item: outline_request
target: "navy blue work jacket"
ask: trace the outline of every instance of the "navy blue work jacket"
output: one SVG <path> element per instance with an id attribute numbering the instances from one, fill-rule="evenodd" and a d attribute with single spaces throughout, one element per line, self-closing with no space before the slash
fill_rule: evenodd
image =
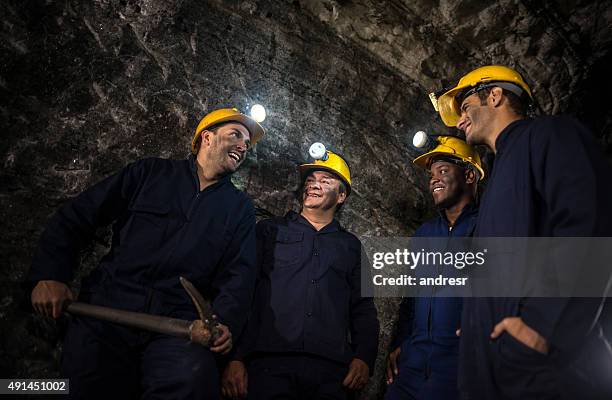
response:
<path id="1" fill-rule="evenodd" d="M 398 329 L 394 344 L 394 348 L 401 346 L 401 364 L 422 371 L 426 376 L 433 371 L 439 374 L 446 375 L 449 380 L 456 380 L 459 349 L 459 339 L 455 332 L 460 328 L 462 304 L 462 298 L 444 297 L 417 297 L 415 298 L 405 298 L 401 301 L 398 323 Z M 465 237 L 473 234 L 478 213 L 478 208 L 472 204 L 467 204 L 451 229 L 444 214 L 421 225 L 415 233 L 413 237 Z"/>
<path id="2" fill-rule="evenodd" d="M 69 282 L 78 263 L 80 250 L 93 238 L 97 227 L 113 224 L 112 248 L 102 259 L 99 266 L 83 281 L 80 298 L 95 304 L 135 311 L 181 318 L 194 319 L 197 315 L 191 300 L 178 281 L 180 276 L 187 278 L 208 298 L 213 298 L 213 310 L 236 336 L 241 330 L 246 320 L 254 286 L 256 273 L 256 245 L 254 208 L 249 198 L 232 184 L 229 176 L 200 191 L 194 156 L 186 160 L 145 159 L 132 163 L 116 174 L 91 187 L 63 206 L 49 222 L 42 236 L 28 277 L 28 281 L 51 280 Z"/>
<path id="3" fill-rule="evenodd" d="M 301 215 L 291 211 L 284 217 L 278 217 L 260 221 L 257 226 L 258 263 L 260 270 L 252 313 L 244 337 L 240 340 L 237 353 L 239 358 L 255 353 L 279 353 L 296 352 L 313 354 L 347 364 L 352 358 L 358 358 L 367 363 L 372 372 L 377 353 L 379 325 L 373 299 L 360 297 L 361 243 L 355 236 L 343 229 L 335 219 L 329 224 L 318 231 Z"/>
<path id="4" fill-rule="evenodd" d="M 480 207 L 475 237 L 571 237 L 612 236 L 610 168 L 588 130 L 575 119 L 557 116 L 515 121 L 507 126 L 497 138 L 495 162 Z M 494 326 L 506 317 L 520 316 L 524 322 L 545 338 L 550 346 L 551 356 L 579 350 L 585 339 L 586 332 L 601 301 L 570 298 L 471 298 L 464 301 L 462 328 L 461 358 L 462 386 L 476 398 L 507 398 L 535 399 L 554 398 L 558 385 L 543 373 L 550 364 L 546 357 L 523 345 L 506 333 L 493 342 L 489 338 Z M 530 364 L 533 368 L 532 372 L 527 369 Z"/>

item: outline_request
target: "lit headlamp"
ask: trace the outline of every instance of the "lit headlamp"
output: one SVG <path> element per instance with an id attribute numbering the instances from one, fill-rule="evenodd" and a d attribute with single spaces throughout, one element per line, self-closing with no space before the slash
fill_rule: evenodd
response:
<path id="1" fill-rule="evenodd" d="M 433 150 L 438 144 L 438 141 L 433 137 L 427 134 L 423 131 L 417 131 L 413 136 L 412 143 L 413 147 L 421 151 L 426 152 Z"/>
<path id="2" fill-rule="evenodd" d="M 309 151 L 309 155 L 315 160 L 320 160 L 325 161 L 328 159 L 328 155 L 325 147 L 322 143 L 318 142 L 315 142 L 310 146 Z"/>
<path id="3" fill-rule="evenodd" d="M 250 115 L 256 122 L 260 123 L 264 121 L 266 117 L 266 111 L 264 107 L 259 104 L 255 104 L 251 107 L 250 111 Z"/>

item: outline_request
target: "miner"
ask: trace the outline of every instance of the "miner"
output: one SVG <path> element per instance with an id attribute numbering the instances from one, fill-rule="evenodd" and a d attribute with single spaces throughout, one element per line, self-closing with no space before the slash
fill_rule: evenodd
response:
<path id="1" fill-rule="evenodd" d="M 237 346 L 236 353 L 224 372 L 222 385 L 224 395 L 235 398 L 247 396 L 251 399 L 293 398 L 316 399 L 346 399 L 350 392 L 361 388 L 367 383 L 377 355 L 379 326 L 372 298 L 363 298 L 360 294 L 361 243 L 355 236 L 345 230 L 334 217 L 339 208 L 344 204 L 351 191 L 351 179 L 348 165 L 342 157 L 327 150 L 323 159 L 301 165 L 299 169 L 302 180 L 301 199 L 302 207 L 299 213 L 291 211 L 284 216 L 260 221 L 257 226 L 257 242 L 259 275 L 253 308 L 246 331 Z M 346 336 L 350 331 L 350 342 Z"/>
<path id="2" fill-rule="evenodd" d="M 486 145 L 495 155 L 494 165 L 480 206 L 475 233 L 476 237 L 565 237 L 612 236 L 612 196 L 608 175 L 609 167 L 588 130 L 576 120 L 563 116 L 527 118 L 528 110 L 533 101 L 531 89 L 517 71 L 504 66 L 493 65 L 475 69 L 461 78 L 457 85 L 441 93 L 437 100 L 437 109 L 446 126 L 455 126 L 464 132 L 468 143 Z M 608 341 L 611 335 L 602 328 L 610 309 L 602 299 L 517 297 L 513 298 L 465 298 L 462 322 L 460 360 L 460 388 L 466 399 L 576 399 L 611 398 L 609 372 L 612 359 Z M 573 269 L 578 272 L 580 267 L 577 262 Z"/>
<path id="3" fill-rule="evenodd" d="M 387 378 L 388 388 L 384 399 L 391 400 L 411 399 L 420 400 L 448 400 L 459 399 L 457 384 L 459 345 L 459 338 L 455 333 L 460 329 L 462 297 L 438 297 L 433 294 L 417 298 L 405 297 L 400 304 L 398 328 L 387 363 Z M 434 149 L 416 158 L 413 163 L 430 171 L 429 190 L 439 214 L 436 218 L 426 222 L 417 229 L 414 236 L 423 238 L 436 237 L 452 238 L 472 235 L 477 217 L 477 182 L 485 177 L 478 152 L 461 138 L 450 136 L 439 136 Z"/>
<path id="4" fill-rule="evenodd" d="M 41 237 L 28 278 L 33 286 L 31 301 L 37 313 L 58 319 L 66 303 L 74 298 L 67 284 L 72 280 L 79 261 L 79 253 L 95 236 L 96 229 L 111 224 L 113 233 L 111 247 L 96 269 L 82 281 L 79 299 L 92 304 L 151 314 L 190 320 L 199 318 L 194 305 L 179 283 L 179 275 L 187 278 L 206 296 L 212 299 L 212 307 L 222 333 L 209 349 L 184 339 L 132 329 L 84 317 L 72 317 L 65 337 L 62 358 L 62 376 L 70 379 L 70 397 L 82 399 L 128 399 L 139 398 L 212 399 L 221 397 L 215 355 L 226 353 L 232 348 L 232 340 L 243 328 L 254 288 L 256 245 L 254 208 L 249 198 L 232 184 L 230 177 L 244 161 L 248 149 L 262 137 L 264 130 L 256 121 L 234 109 L 219 109 L 208 114 L 200 121 L 192 141 L 192 156 L 186 160 L 146 159 L 132 163 L 116 174 L 91 187 L 63 206 L 50 221 Z"/>

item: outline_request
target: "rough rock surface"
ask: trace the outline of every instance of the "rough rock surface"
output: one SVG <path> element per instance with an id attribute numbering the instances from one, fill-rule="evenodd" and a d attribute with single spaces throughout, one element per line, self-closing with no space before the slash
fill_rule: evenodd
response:
<path id="1" fill-rule="evenodd" d="M 360 236 L 409 235 L 432 212 L 424 174 L 411 166 L 410 134 L 418 130 L 443 130 L 427 99 L 428 92 L 458 78 L 466 70 L 487 63 L 509 64 L 525 74 L 532 86 L 541 113 L 574 113 L 592 127 L 607 154 L 612 154 L 612 110 L 601 94 L 612 94 L 610 77 L 612 8 L 607 1 L 512 1 L 441 0 L 343 1 L 307 0 L 284 1 L 104 0 L 21 1 L 9 0 L 0 4 L 1 26 L 0 102 L 1 156 L 0 217 L 2 225 L 0 284 L 0 377 L 49 377 L 57 374 L 60 330 L 53 323 L 30 315 L 26 307 L 28 299 L 20 287 L 45 220 L 67 199 L 131 161 L 148 156 L 179 158 L 186 156 L 191 134 L 201 116 L 215 108 L 232 105 L 244 110 L 257 101 L 268 107 L 267 135 L 257 146 L 233 181 L 250 194 L 263 213 L 281 214 L 297 206 L 293 193 L 298 183 L 294 167 L 304 160 L 311 142 L 320 141 L 345 155 L 351 164 L 355 186 L 340 222 Z M 363 398 L 378 398 L 383 391 L 383 363 L 396 316 L 397 300 L 376 301 L 382 328 L 379 364 Z M 80 276 L 93 267 L 108 245 L 108 232 L 101 231 L 99 240 L 84 252 Z"/>

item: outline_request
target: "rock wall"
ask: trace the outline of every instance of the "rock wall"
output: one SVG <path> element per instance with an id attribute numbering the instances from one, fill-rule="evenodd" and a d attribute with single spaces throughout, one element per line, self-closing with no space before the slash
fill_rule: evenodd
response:
<path id="1" fill-rule="evenodd" d="M 2 132 L 0 186 L 1 253 L 4 261 L 0 272 L 0 377 L 50 377 L 57 374 L 60 330 L 53 323 L 29 314 L 26 305 L 29 300 L 20 287 L 44 224 L 58 206 L 91 184 L 136 159 L 150 156 L 184 158 L 199 118 L 217 107 L 235 106 L 243 110 L 257 101 L 268 108 L 267 134 L 251 153 L 233 181 L 250 194 L 262 213 L 282 214 L 297 205 L 293 194 L 298 182 L 294 167 L 305 159 L 309 145 L 318 140 L 346 156 L 350 163 L 355 187 L 340 220 L 348 229 L 362 236 L 409 234 L 432 212 L 424 174 L 411 166 L 410 135 L 417 130 L 443 130 L 426 95 L 444 83 L 441 78 L 456 79 L 465 70 L 487 63 L 506 63 L 519 69 L 531 81 L 540 110 L 548 113 L 569 112 L 581 117 L 595 130 L 608 154 L 612 153 L 611 132 L 612 111 L 600 94 L 611 93 L 609 75 L 612 11 L 605 1 L 499 1 L 495 2 L 461 1 L 345 1 L 97 0 L 27 1 L 9 0 L 1 3 L 0 127 Z M 397 300 L 376 300 L 382 327 L 379 364 L 363 398 L 377 398 L 383 391 L 383 363 L 395 319 Z M 108 232 L 100 231 L 99 240 L 84 252 L 80 276 L 92 268 L 108 247 Z"/>
<path id="2" fill-rule="evenodd" d="M 482 65 L 493 64 L 509 65 L 521 72 L 530 85 L 536 99 L 538 113 L 575 115 L 588 124 L 601 139 L 605 153 L 612 157 L 612 112 L 605 97 L 612 87 L 612 81 L 606 72 L 611 64 L 612 36 L 609 31 L 612 21 L 612 8 L 609 2 L 601 0 L 501 0 L 493 1 L 471 0 L 442 0 L 380 1 L 364 0 L 343 1 L 327 0 L 301 0 L 300 4 L 336 32 L 339 37 L 353 42 L 390 66 L 401 76 L 416 80 L 424 91 L 432 91 L 446 86 L 448 82 L 456 82 L 465 72 Z"/>

